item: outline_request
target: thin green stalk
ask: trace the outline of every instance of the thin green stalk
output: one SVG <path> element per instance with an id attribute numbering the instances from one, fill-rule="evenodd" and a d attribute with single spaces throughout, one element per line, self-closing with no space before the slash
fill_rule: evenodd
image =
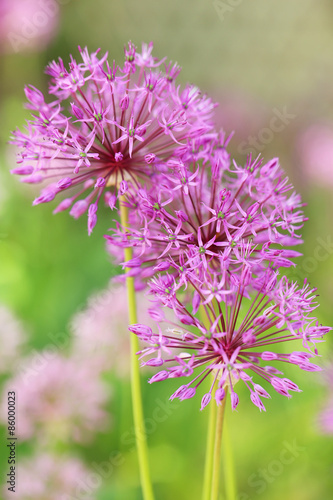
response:
<path id="1" fill-rule="evenodd" d="M 217 415 L 217 406 L 214 400 L 209 404 L 209 416 L 207 437 L 206 452 L 205 463 L 204 476 L 203 489 L 202 500 L 210 500 L 211 494 L 212 477 L 213 465 L 213 458 L 215 439 L 215 434 Z M 210 327 L 209 319 L 205 310 L 204 306 L 201 305 L 199 309 L 200 318 L 203 324 L 208 328 Z M 214 398 L 217 382 L 216 382 L 212 392 L 213 399 Z M 216 376 L 212 373 L 212 382 L 213 384 Z"/>
<path id="2" fill-rule="evenodd" d="M 212 486 L 211 491 L 211 500 L 218 500 L 219 492 L 220 469 L 221 453 L 221 445 L 223 425 L 224 417 L 225 407 L 227 396 L 227 388 L 226 393 L 221 405 L 218 407 L 217 414 L 214 449 L 213 458 Z"/>
<path id="3" fill-rule="evenodd" d="M 209 405 L 210 408 L 207 437 L 206 454 L 204 476 L 204 480 L 202 500 L 210 500 L 211 494 L 212 473 L 213 469 L 213 457 L 215 441 L 215 434 L 217 415 L 217 406 L 214 400 Z M 215 390 L 214 388 L 213 395 L 214 395 Z"/>
<path id="4" fill-rule="evenodd" d="M 220 471 L 222 430 L 224 425 L 224 433 L 225 437 L 223 441 L 223 463 L 225 482 L 226 500 L 236 500 L 236 486 L 235 475 L 230 437 L 227 431 L 224 414 L 227 395 L 227 389 L 225 397 L 218 411 L 214 400 L 210 405 L 210 410 L 208 426 L 204 479 L 202 500 L 217 500 L 218 496 Z M 200 319 L 206 327 L 209 327 L 209 320 L 203 306 L 200 306 Z M 213 371 L 212 376 L 212 383 L 216 382 L 212 392 L 213 398 L 218 385 L 218 380 L 216 380 L 216 375 Z M 216 302 L 215 307 L 217 314 L 221 313 L 220 305 Z"/>
<path id="5" fill-rule="evenodd" d="M 228 431 L 228 420 L 229 416 L 225 415 L 224 420 L 224 436 L 222 444 L 222 460 L 224 472 L 225 488 L 226 496 L 226 500 L 236 500 L 237 496 L 234 465 L 232 449 L 232 445 L 229 432 Z"/>
<path id="6" fill-rule="evenodd" d="M 147 440 L 143 413 L 141 389 L 140 379 L 139 362 L 136 354 L 139 349 L 138 337 L 134 334 L 131 334 L 131 386 L 133 413 L 136 442 L 138 456 L 141 484 L 144 500 L 154 500 L 154 496 L 153 492 L 149 466 Z M 134 279 L 131 277 L 127 277 L 126 280 L 128 303 L 129 319 L 130 324 L 137 323 L 136 296 L 135 294 Z M 129 223 L 128 218 L 128 209 L 121 201 L 120 206 L 120 213 L 121 223 L 124 228 L 128 227 Z M 132 248 L 124 248 L 124 254 L 125 262 L 132 258 Z M 130 271 L 126 267 L 125 272 Z"/>

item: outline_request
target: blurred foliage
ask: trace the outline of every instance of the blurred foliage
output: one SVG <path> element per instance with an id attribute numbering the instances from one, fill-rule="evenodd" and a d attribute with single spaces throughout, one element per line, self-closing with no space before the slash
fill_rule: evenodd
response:
<path id="1" fill-rule="evenodd" d="M 179 62 L 183 68 L 179 81 L 195 83 L 218 100 L 228 100 L 231 91 L 244 95 L 264 111 L 262 126 L 267 126 L 275 108 L 281 109 L 285 106 L 296 118 L 263 149 L 263 157 L 280 156 L 289 175 L 307 203 L 306 213 L 309 219 L 304 229 L 303 258 L 296 273 L 299 279 L 309 276 L 310 282 L 318 287 L 322 304 L 318 314 L 324 324 L 332 324 L 333 264 L 332 252 L 307 271 L 304 259 L 313 257 L 318 237 L 332 238 L 332 193 L 324 188 L 315 188 L 308 183 L 295 159 L 294 140 L 298 132 L 313 120 L 333 120 L 333 57 L 333 7 L 330 1 L 299 0 L 243 1 L 224 14 L 224 21 L 220 19 L 213 3 L 202 0 L 161 2 L 125 0 L 118 2 L 103 0 L 73 0 L 61 3 L 61 22 L 58 37 L 41 53 L 2 54 L 0 61 L 0 109 L 1 117 L 0 140 L 0 301 L 8 305 L 23 322 L 29 334 L 29 348 L 41 348 L 49 343 L 49 334 L 66 331 L 70 317 L 83 306 L 91 293 L 103 288 L 118 270 L 114 267 L 105 251 L 103 235 L 113 222 L 110 213 L 104 213 L 90 239 L 86 233 L 86 219 L 76 221 L 63 214 L 53 216 L 49 205 L 30 207 L 34 189 L 11 178 L 8 172 L 13 167 L 15 151 L 6 144 L 11 129 L 22 125 L 28 113 L 23 109 L 23 85 L 30 83 L 46 91 L 47 81 L 42 69 L 49 60 L 61 56 L 68 62 L 68 53 L 77 54 L 77 45 L 108 50 L 111 58 L 122 59 L 122 46 L 130 39 L 139 46 L 142 41 L 154 41 L 156 54 Z M 287 374 L 304 389 L 304 393 L 295 395 L 290 401 L 277 394 L 267 405 L 267 414 L 261 414 L 251 403 L 245 390 L 241 391 L 239 412 L 228 411 L 238 484 L 239 500 L 277 500 L 283 498 L 297 500 L 332 499 L 333 439 L 317 433 L 315 418 L 327 395 L 318 374 L 298 373 Z M 171 498 L 200 498 L 208 411 L 200 413 L 198 399 L 180 403 L 167 404 L 166 420 L 154 423 L 149 438 L 153 476 L 156 480 L 156 498 L 163 500 Z M 122 462 L 104 482 L 98 494 L 98 500 L 116 499 L 137 500 L 141 498 L 136 459 L 132 443 L 126 445 L 122 437 L 132 429 L 129 385 L 109 374 L 114 393 L 110 411 L 113 416 L 113 426 L 108 434 L 99 433 L 93 445 L 72 450 L 85 458 L 87 464 L 107 459 L 113 449 L 121 451 Z M 146 418 L 151 418 L 157 405 L 166 403 L 176 384 L 169 382 L 148 386 L 143 376 L 144 399 Z M 281 467 L 271 464 L 278 461 L 287 441 L 292 447 L 295 441 L 302 449 L 292 462 Z M 253 486 L 262 472 L 270 469 L 280 472 L 274 476 L 270 473 L 261 488 Z M 239 161 L 245 161 L 238 151 L 239 140 L 237 130 L 230 147 Z M 248 118 L 248 135 L 258 135 L 257 120 Z M 333 342 L 329 341 L 321 351 L 329 356 Z M 19 447 L 19 454 L 29 452 L 29 444 Z M 222 105 L 218 112 L 218 120 L 224 121 Z M 1 447 L 1 466 L 6 461 Z"/>

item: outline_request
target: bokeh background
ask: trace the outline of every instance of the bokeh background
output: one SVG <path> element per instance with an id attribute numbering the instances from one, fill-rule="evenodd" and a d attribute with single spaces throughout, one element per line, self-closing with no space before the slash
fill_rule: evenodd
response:
<path id="1" fill-rule="evenodd" d="M 183 69 L 178 81 L 194 83 L 220 103 L 216 120 L 228 131 L 236 131 L 229 149 L 238 161 L 244 162 L 248 152 L 261 153 L 265 159 L 277 156 L 306 203 L 306 213 L 309 219 L 304 228 L 304 254 L 292 276 L 300 281 L 307 277 L 318 289 L 321 305 L 317 315 L 323 324 L 332 324 L 333 265 L 333 4 L 328 0 L 254 0 L 250 2 L 239 0 L 214 1 L 190 0 L 161 2 L 126 0 L 119 2 L 107 0 L 0 0 L 0 290 L 1 380 L 5 392 L 21 365 L 37 358 L 30 387 L 56 356 L 64 356 L 73 349 L 75 332 L 73 317 L 89 306 L 97 317 L 106 314 L 100 327 L 105 332 L 109 326 L 117 349 L 128 349 L 116 337 L 127 332 L 116 326 L 113 301 L 104 297 L 110 278 L 119 273 L 106 254 L 103 235 L 113 222 L 110 212 L 105 212 L 90 239 L 86 233 L 86 219 L 75 221 L 63 213 L 53 217 L 49 205 L 31 206 L 35 191 L 8 174 L 15 162 L 15 151 L 7 143 L 11 130 L 23 124 L 29 113 L 23 108 L 25 85 L 30 83 L 46 92 L 48 82 L 43 68 L 51 60 L 60 56 L 68 63 L 70 53 L 78 56 L 77 45 L 110 52 L 110 59 L 123 60 L 123 45 L 130 39 L 138 46 L 153 39 L 155 55 L 177 61 Z M 321 375 L 289 370 L 288 375 L 305 390 L 290 400 L 277 395 L 267 404 L 268 412 L 260 414 L 243 391 L 238 411 L 227 415 L 231 446 L 233 450 L 239 500 L 277 500 L 283 498 L 297 500 L 331 500 L 333 485 L 333 436 L 322 432 L 318 423 L 318 415 L 333 393 Z M 83 409 L 83 415 L 92 413 L 94 404 L 102 406 L 111 417 L 105 422 L 96 418 L 91 440 L 75 440 L 56 429 L 46 429 L 40 423 L 31 437 L 18 446 L 19 460 L 25 466 L 20 479 L 33 496 L 20 492 L 11 498 L 57 499 L 139 500 L 141 496 L 136 458 L 133 448 L 130 394 L 127 371 L 111 353 L 109 368 L 103 372 L 100 399 L 81 396 L 73 389 L 75 383 L 86 384 L 85 375 L 77 382 L 70 374 L 59 390 Z M 186 401 L 180 405 L 166 403 L 175 386 L 168 382 L 149 386 L 146 382 L 148 374 L 142 376 L 152 467 L 158 500 L 174 498 L 200 498 L 208 412 L 199 412 L 199 401 Z M 332 357 L 333 340 L 321 346 L 322 364 L 326 367 Z M 85 353 L 72 368 L 76 374 L 88 360 L 98 363 L 98 357 Z M 7 473 L 7 452 L 2 439 L 0 454 L 0 469 Z M 35 395 L 28 385 L 23 388 L 33 403 Z M 105 473 L 96 473 L 96 466 L 106 462 Z M 75 480 L 82 488 L 74 494 Z M 95 301 L 88 297 L 100 293 Z"/>

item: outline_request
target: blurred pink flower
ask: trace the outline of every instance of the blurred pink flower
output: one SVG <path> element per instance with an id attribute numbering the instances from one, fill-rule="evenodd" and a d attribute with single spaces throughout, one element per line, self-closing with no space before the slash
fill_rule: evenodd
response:
<path id="1" fill-rule="evenodd" d="M 8 485 L 4 486 L 3 490 L 4 498 L 10 500 L 15 497 L 18 500 L 56 500 L 73 498 L 83 498 L 80 492 L 85 490 L 84 497 L 85 500 L 94 500 L 96 488 L 88 485 L 89 475 L 89 471 L 78 459 L 66 456 L 57 456 L 42 452 L 32 457 L 19 460 L 17 467 L 17 474 L 16 489 L 15 493 L 7 490 Z"/>
<path id="2" fill-rule="evenodd" d="M 327 405 L 325 409 L 320 413 L 319 418 L 319 424 L 321 431 L 325 434 L 332 434 L 333 436 L 333 397 L 332 395 L 330 400 L 329 400 Z"/>
<path id="3" fill-rule="evenodd" d="M 0 336 L 1 340 L 0 361 L 0 373 L 6 373 L 12 371 L 15 367 L 15 365 L 21 353 L 21 347 L 25 340 L 25 337 L 23 329 L 21 325 L 6 306 L 0 304 Z"/>
<path id="4" fill-rule="evenodd" d="M 310 127 L 301 134 L 296 145 L 301 164 L 302 173 L 304 173 L 308 180 L 322 186 L 333 188 L 333 126 L 316 124 Z"/>
<path id="5" fill-rule="evenodd" d="M 48 45 L 55 35 L 58 29 L 60 8 L 57 0 L 0 0 L 0 52 L 41 51 Z"/>
<path id="6" fill-rule="evenodd" d="M 327 387 L 329 392 L 326 400 L 325 405 L 321 411 L 318 416 L 318 423 L 320 431 L 325 434 L 329 434 L 333 435 L 333 364 L 331 363 L 325 367 L 323 372 L 325 384 Z"/>
<path id="7" fill-rule="evenodd" d="M 81 359 L 88 359 L 94 362 L 104 370 L 114 370 L 118 376 L 128 376 L 130 367 L 129 361 L 130 349 L 130 333 L 128 329 L 127 294 L 125 285 L 111 282 L 110 286 L 103 291 L 91 296 L 88 302 L 86 309 L 80 312 L 73 317 L 70 327 L 74 336 L 73 343 L 73 355 Z M 153 326 L 154 323 L 146 312 L 149 306 L 149 300 L 144 294 L 137 293 L 138 316 Z"/>
<path id="8" fill-rule="evenodd" d="M 7 391 L 15 391 L 17 400 L 17 432 L 20 439 L 38 438 L 42 442 L 48 442 L 54 440 L 83 442 L 88 441 L 92 434 L 101 430 L 105 429 L 108 421 L 106 411 L 102 408 L 108 400 L 109 394 L 104 384 L 100 378 L 100 371 L 86 359 L 82 362 L 79 358 L 66 358 L 54 353 L 50 359 L 50 355 L 43 357 L 43 350 L 38 357 L 31 357 L 22 364 L 16 376 L 7 382 L 3 404 L 2 414 L 5 419 L 7 396 Z"/>
<path id="9" fill-rule="evenodd" d="M 237 143 L 241 140 L 247 139 L 251 134 L 255 134 L 264 126 L 266 126 L 267 118 L 267 112 L 262 101 L 253 97 L 248 94 L 233 90 L 233 91 L 216 92 L 216 96 L 219 103 L 216 113 L 216 122 L 218 127 L 220 127 L 228 133 L 235 131 L 234 141 Z M 233 147 L 232 141 L 230 146 Z"/>

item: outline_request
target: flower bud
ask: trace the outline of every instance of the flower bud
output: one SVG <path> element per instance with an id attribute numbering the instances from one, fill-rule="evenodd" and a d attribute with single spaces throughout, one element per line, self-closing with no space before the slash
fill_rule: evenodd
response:
<path id="1" fill-rule="evenodd" d="M 29 175 L 33 173 L 34 171 L 34 167 L 32 166 L 23 166 L 25 167 L 21 167 L 15 168 L 11 170 L 10 171 L 11 174 L 20 175 Z"/>
<path id="2" fill-rule="evenodd" d="M 35 183 L 39 183 L 43 181 L 43 175 L 37 172 L 29 176 L 19 180 L 24 183 L 29 183 L 33 184 Z"/>
<path id="3" fill-rule="evenodd" d="M 106 185 L 106 181 L 104 177 L 100 177 L 96 179 L 95 188 L 105 187 L 104 186 Z"/>
<path id="4" fill-rule="evenodd" d="M 151 378 L 148 381 L 150 384 L 156 382 L 164 380 L 168 378 L 169 376 L 169 372 L 165 370 L 161 371 L 156 374 Z"/>
<path id="5" fill-rule="evenodd" d="M 134 324 L 128 327 L 129 331 L 139 336 L 141 336 L 141 335 L 150 337 L 153 333 L 151 328 L 148 326 L 141 324 Z"/>
<path id="6" fill-rule="evenodd" d="M 187 215 L 184 211 L 180 210 L 176 210 L 175 212 L 178 218 L 179 219 L 183 222 L 188 222 L 188 220 L 189 220 Z"/>
<path id="7" fill-rule="evenodd" d="M 209 403 L 211 400 L 211 393 L 208 393 L 204 395 L 201 402 L 201 406 L 200 410 L 202 411 Z"/>
<path id="8" fill-rule="evenodd" d="M 122 161 L 123 159 L 123 154 L 121 152 L 117 152 L 116 154 L 115 152 L 115 161 L 118 162 Z"/>
<path id="9" fill-rule="evenodd" d="M 119 187 L 119 191 L 121 195 L 124 195 L 128 190 L 128 185 L 127 181 L 123 180 L 120 183 Z"/>
<path id="10" fill-rule="evenodd" d="M 155 162 L 156 156 L 155 154 L 151 153 L 150 154 L 146 154 L 144 158 L 146 163 L 149 164 L 151 164 Z"/>
<path id="11" fill-rule="evenodd" d="M 267 361 L 275 360 L 278 359 L 278 355 L 275 353 L 267 351 L 266 351 L 261 354 L 261 359 Z"/>
<path id="12" fill-rule="evenodd" d="M 73 200 L 71 199 L 73 198 L 67 198 L 63 200 L 62 200 L 58 206 L 53 210 L 53 214 L 54 214 L 67 210 L 71 205 Z"/>
<path id="13" fill-rule="evenodd" d="M 71 103 L 71 108 L 74 115 L 77 119 L 82 120 L 84 116 L 84 115 L 81 109 L 73 103 Z"/>
<path id="14" fill-rule="evenodd" d="M 122 110 L 123 111 L 127 110 L 129 106 L 129 98 L 127 93 L 121 100 L 120 103 L 120 107 Z"/>
<path id="15" fill-rule="evenodd" d="M 42 93 L 37 89 L 31 85 L 30 86 L 26 86 L 24 89 L 25 94 L 28 100 L 37 107 L 39 107 L 43 105 L 45 101 L 44 102 L 44 97 Z"/>
<path id="16" fill-rule="evenodd" d="M 237 407 L 239 403 L 239 399 L 238 395 L 234 392 L 231 392 L 231 405 L 233 410 L 235 410 Z"/>
<path id="17" fill-rule="evenodd" d="M 255 404 L 260 410 L 266 411 L 265 407 L 259 397 L 255 392 L 251 392 L 250 398 L 254 405 Z"/>
<path id="18" fill-rule="evenodd" d="M 70 211 L 70 215 L 76 219 L 80 217 L 80 216 L 87 211 L 89 205 L 87 201 L 85 200 L 78 200 L 73 206 L 71 210 Z"/>
<path id="19" fill-rule="evenodd" d="M 224 388 L 218 388 L 215 393 L 215 399 L 218 405 L 220 405 L 225 397 L 226 394 Z"/>
<path id="20" fill-rule="evenodd" d="M 189 399 L 195 396 L 196 392 L 196 388 L 191 388 L 189 387 L 183 391 L 179 397 L 180 401 L 181 400 Z"/>
<path id="21" fill-rule="evenodd" d="M 58 181 L 57 186 L 61 190 L 69 188 L 72 184 L 72 179 L 68 177 L 66 178 L 64 178 Z"/>

